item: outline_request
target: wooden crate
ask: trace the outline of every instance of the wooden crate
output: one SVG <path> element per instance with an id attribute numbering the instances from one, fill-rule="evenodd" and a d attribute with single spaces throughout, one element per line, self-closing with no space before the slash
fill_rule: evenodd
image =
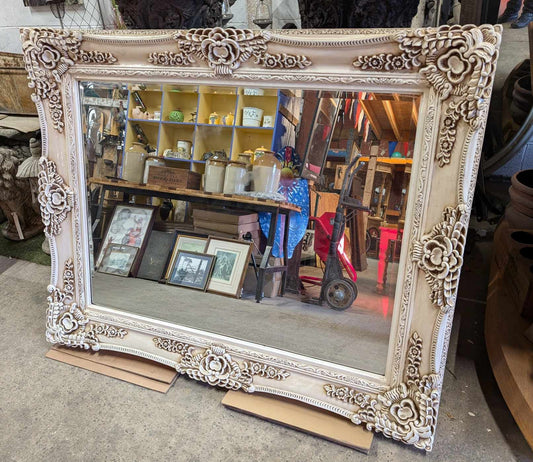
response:
<path id="1" fill-rule="evenodd" d="M 150 166 L 147 184 L 150 185 L 158 185 L 171 188 L 180 188 L 200 190 L 201 178 L 201 174 L 187 170 L 178 168 Z"/>
<path id="2" fill-rule="evenodd" d="M 209 221 L 217 223 L 237 224 L 240 225 L 250 223 L 254 223 L 258 221 L 258 214 L 254 213 L 231 210 L 218 211 L 214 210 L 206 210 L 195 207 L 193 211 L 193 218 L 205 221 Z"/>

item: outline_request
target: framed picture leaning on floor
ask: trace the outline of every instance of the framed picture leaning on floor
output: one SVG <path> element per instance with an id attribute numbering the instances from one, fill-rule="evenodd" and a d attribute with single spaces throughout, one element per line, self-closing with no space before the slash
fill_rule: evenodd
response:
<path id="1" fill-rule="evenodd" d="M 212 275 L 207 288 L 208 291 L 240 298 L 242 287 L 252 248 L 252 243 L 234 240 L 210 237 L 207 244 L 205 253 L 216 257 Z"/>
<path id="2" fill-rule="evenodd" d="M 130 273 L 138 252 L 137 248 L 132 246 L 116 244 L 109 244 L 105 249 L 102 259 L 102 261 L 98 269 L 99 272 L 121 276 L 128 277 Z"/>
<path id="3" fill-rule="evenodd" d="M 136 277 L 159 282 L 164 279 L 167 266 L 169 262 L 176 236 L 176 232 L 167 232 L 152 230 L 148 239 L 147 245 L 143 254 Z"/>
<path id="4" fill-rule="evenodd" d="M 111 217 L 101 244 L 99 254 L 96 260 L 96 268 L 100 268 L 106 247 L 110 244 L 119 244 L 134 247 L 138 249 L 137 257 L 131 270 L 132 275 L 136 276 L 139 265 L 145 248 L 147 243 L 147 238 L 151 230 L 155 216 L 155 208 L 150 206 L 144 206 L 125 204 L 121 204 L 116 206 Z"/>
<path id="5" fill-rule="evenodd" d="M 179 251 L 183 251 L 199 253 L 204 253 L 208 239 L 204 237 L 200 237 L 188 235 L 177 235 L 168 264 L 164 277 L 164 278 L 168 280 L 171 274 L 173 268 L 175 264 L 177 256 Z"/>
<path id="6" fill-rule="evenodd" d="M 215 256 L 199 253 L 183 251 L 178 251 L 176 258 L 170 270 L 170 275 L 167 282 L 170 284 L 182 286 L 201 290 L 205 291 L 208 280 L 212 270 Z"/>

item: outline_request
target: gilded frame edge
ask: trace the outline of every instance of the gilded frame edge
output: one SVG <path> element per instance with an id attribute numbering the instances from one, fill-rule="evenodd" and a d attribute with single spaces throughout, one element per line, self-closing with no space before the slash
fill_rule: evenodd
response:
<path id="1" fill-rule="evenodd" d="M 27 70 L 41 121 L 43 140 L 39 198 L 46 234 L 51 243 L 52 266 L 47 315 L 47 338 L 50 342 L 85 348 L 118 350 L 160 361 L 195 379 L 225 388 L 273 393 L 297 399 L 335 412 L 386 436 L 429 451 L 433 443 L 444 368 L 483 133 L 501 35 L 501 26 L 444 26 L 439 28 L 406 30 L 298 32 L 294 34 L 243 30 L 197 29 L 189 31 L 139 32 L 87 33 L 41 29 L 21 30 Z M 196 335 L 178 326 L 173 329 L 125 315 L 95 310 L 86 303 L 82 235 L 85 217 L 80 214 L 77 145 L 74 127 L 75 113 L 72 108 L 74 76 L 110 76 L 114 74 L 136 78 L 152 76 L 211 79 L 215 76 L 264 84 L 297 82 L 306 85 L 401 86 L 415 90 L 424 89 L 428 108 L 423 128 L 419 130 L 420 162 L 415 182 L 417 200 L 411 193 L 409 207 L 413 209 L 409 230 L 409 243 L 402 252 L 411 287 L 392 334 L 386 383 L 337 372 L 338 368 L 318 367 L 241 346 L 239 342 L 220 343 L 214 334 Z M 334 73 L 321 66 L 320 49 L 349 48 L 351 63 L 332 62 Z M 420 200 L 426 193 L 434 198 L 436 181 L 451 180 L 458 187 L 453 201 Z M 139 68 L 122 68 L 120 51 L 146 45 L 163 50 L 150 53 L 147 66 L 141 50 L 129 53 Z M 447 250 L 445 266 L 427 260 L 434 248 Z M 322 390 L 314 396 L 298 394 L 298 386 L 305 383 Z M 217 55 L 208 45 L 215 42 L 229 51 L 226 57 Z M 210 360 L 222 366 L 221 372 L 212 371 Z M 103 44 L 113 51 L 98 51 Z M 296 49 L 303 54 L 288 53 Z"/>

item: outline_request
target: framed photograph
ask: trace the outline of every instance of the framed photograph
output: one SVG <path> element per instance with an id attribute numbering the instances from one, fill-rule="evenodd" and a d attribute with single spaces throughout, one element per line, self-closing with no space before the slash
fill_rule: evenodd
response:
<path id="1" fill-rule="evenodd" d="M 98 268 L 98 272 L 116 275 L 124 277 L 128 277 L 130 273 L 138 252 L 137 248 L 132 246 L 116 244 L 109 244 L 105 249 L 102 258 L 101 263 Z"/>
<path id="2" fill-rule="evenodd" d="M 96 261 L 96 268 L 100 267 L 104 255 L 104 251 L 109 244 L 117 244 L 135 247 L 139 250 L 138 254 L 139 256 L 132 269 L 132 275 L 136 276 L 140 261 L 147 243 L 147 238 L 150 233 L 155 215 L 155 208 L 150 206 L 143 206 L 124 204 L 115 207 L 100 248 L 101 249 Z"/>
<path id="3" fill-rule="evenodd" d="M 165 272 L 176 236 L 176 232 L 167 232 L 152 230 L 148 239 L 147 245 L 142 257 L 137 275 L 138 278 L 146 279 L 158 282 L 163 279 Z"/>
<path id="4" fill-rule="evenodd" d="M 167 282 L 170 284 L 182 286 L 201 290 L 205 291 L 207 283 L 213 267 L 214 256 L 194 252 L 178 251 L 176 259 Z"/>
<path id="5" fill-rule="evenodd" d="M 205 253 L 216 257 L 212 275 L 208 285 L 208 291 L 240 298 L 241 291 L 253 244 L 240 241 L 209 237 Z"/>
<path id="6" fill-rule="evenodd" d="M 167 268 L 165 275 L 165 279 L 169 279 L 173 267 L 174 267 L 178 252 L 183 251 L 198 253 L 204 253 L 205 251 L 208 239 L 207 238 L 187 235 L 177 235 L 171 257 L 168 263 Z"/>

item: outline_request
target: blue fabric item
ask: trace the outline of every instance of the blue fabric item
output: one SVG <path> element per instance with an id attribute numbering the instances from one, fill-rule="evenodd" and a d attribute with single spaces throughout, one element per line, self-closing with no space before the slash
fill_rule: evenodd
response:
<path id="1" fill-rule="evenodd" d="M 291 258 L 295 248 L 304 236 L 308 225 L 310 206 L 308 184 L 306 179 L 297 178 L 289 182 L 289 184 L 281 182 L 278 191 L 286 197 L 287 201 L 300 207 L 301 213 L 290 212 L 290 226 L 288 236 L 287 248 L 288 258 Z M 279 215 L 278 219 L 276 232 L 272 255 L 278 258 L 282 258 L 283 254 L 282 237 L 284 233 L 285 220 L 284 216 Z M 263 212 L 259 214 L 259 222 L 263 233 L 267 236 L 269 232 L 271 215 L 270 213 Z"/>

